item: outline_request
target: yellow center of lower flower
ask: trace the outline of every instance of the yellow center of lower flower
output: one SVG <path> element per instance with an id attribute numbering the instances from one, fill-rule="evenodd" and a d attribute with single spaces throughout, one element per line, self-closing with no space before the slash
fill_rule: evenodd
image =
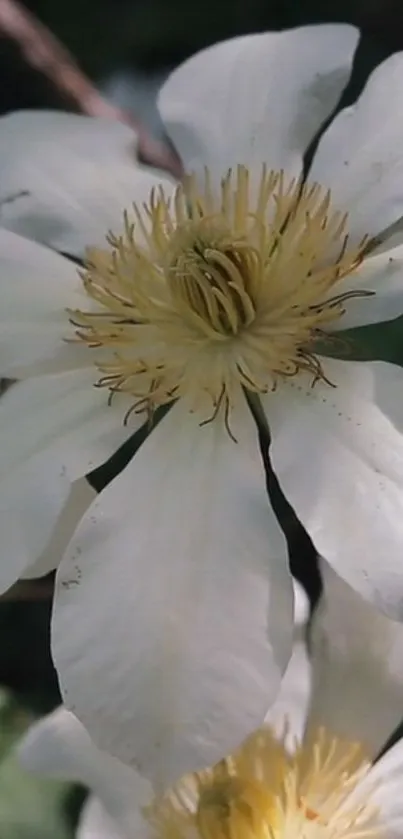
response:
<path id="1" fill-rule="evenodd" d="M 357 795 L 349 804 L 349 796 L 372 767 L 359 745 L 337 739 L 323 729 L 318 730 L 314 737 L 290 755 L 285 749 L 284 744 L 275 739 L 267 727 L 259 731 L 246 741 L 237 753 L 212 768 L 186 777 L 170 792 L 153 803 L 145 812 L 157 839 L 355 839 L 373 836 L 377 829 L 377 812 L 368 799 L 368 791 L 364 799 Z"/>
<path id="2" fill-rule="evenodd" d="M 153 192 L 148 205 L 133 208 L 132 218 L 126 213 L 124 231 L 121 236 L 108 235 L 109 250 L 91 250 L 82 279 L 91 302 L 88 311 L 68 311 L 78 339 L 94 350 L 94 361 L 100 372 L 98 386 L 131 395 L 133 410 L 153 412 L 156 407 L 183 396 L 194 409 L 208 401 L 214 417 L 223 407 L 226 418 L 236 393 L 242 388 L 257 394 L 276 388 L 280 380 L 306 370 L 314 381 L 327 378 L 315 350 L 316 341 L 324 336 L 329 325 L 342 316 L 349 298 L 371 293 L 343 290 L 343 279 L 357 269 L 368 249 L 368 239 L 350 248 L 346 229 L 347 217 L 331 209 L 330 193 L 319 186 L 285 181 L 284 173 L 262 170 L 260 183 L 252 185 L 248 170 L 242 166 L 228 174 L 217 190 L 206 171 L 204 188 L 199 192 L 194 178 L 189 178 L 168 198 L 162 190 Z"/>

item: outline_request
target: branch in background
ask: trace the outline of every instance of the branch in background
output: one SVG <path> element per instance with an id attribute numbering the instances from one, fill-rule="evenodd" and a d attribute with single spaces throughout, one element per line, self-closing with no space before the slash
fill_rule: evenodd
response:
<path id="1" fill-rule="evenodd" d="M 174 151 L 167 145 L 156 140 L 146 131 L 142 125 L 121 109 L 116 107 L 101 96 L 93 84 L 83 73 L 73 57 L 52 33 L 16 0 L 0 0 L 0 38 L 7 38 L 17 45 L 23 60 L 30 68 L 44 76 L 57 93 L 64 104 L 75 111 L 86 115 L 114 119 L 131 125 L 138 135 L 138 153 L 141 160 L 149 164 L 166 170 L 177 176 L 181 173 L 180 162 Z"/>

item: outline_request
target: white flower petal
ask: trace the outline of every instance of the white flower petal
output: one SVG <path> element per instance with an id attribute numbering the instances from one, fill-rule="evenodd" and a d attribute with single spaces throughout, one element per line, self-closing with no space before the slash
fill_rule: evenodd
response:
<path id="1" fill-rule="evenodd" d="M 71 483 L 59 460 L 50 453 L 49 457 L 32 457 L 27 464 L 3 480 L 0 485 L 0 530 L 2 535 L 1 542 L 0 573 L 0 593 L 8 589 L 23 573 L 26 568 L 32 565 L 46 548 L 51 537 L 54 526 L 68 499 Z"/>
<path id="2" fill-rule="evenodd" d="M 387 618 L 358 594 L 334 572 L 326 562 L 322 559 L 321 568 L 324 587 L 321 599 L 314 616 L 310 636 L 310 650 L 312 666 L 312 693 L 308 726 L 324 725 L 336 734 L 344 738 L 361 742 L 371 756 L 376 756 L 403 717 L 403 625 Z"/>
<path id="3" fill-rule="evenodd" d="M 385 754 L 373 768 L 367 780 L 357 792 L 362 794 L 363 800 L 366 794 L 366 788 L 370 791 L 370 801 L 377 810 L 379 822 L 388 837 L 401 837 L 403 833 L 403 798 L 401 794 L 403 782 L 403 740 L 400 740 L 389 752 Z"/>
<path id="4" fill-rule="evenodd" d="M 0 399 L 0 527 L 1 535 L 0 590 L 5 590 L 47 549 L 56 523 L 68 499 L 72 482 L 106 461 L 142 422 L 136 414 L 126 428 L 123 424 L 124 411 L 117 400 L 108 407 L 106 394 L 93 387 L 93 373 L 90 369 L 34 378 L 13 385 Z"/>
<path id="5" fill-rule="evenodd" d="M 371 363 L 355 363 L 322 359 L 325 373 L 336 388 L 318 382 L 313 388 L 310 378 L 301 375 L 265 397 L 264 403 L 272 435 L 271 453 L 273 466 L 285 495 L 311 537 L 319 553 L 325 557 L 340 575 L 359 592 L 392 618 L 403 620 L 403 582 L 402 567 L 403 525 L 403 438 L 375 403 L 374 376 Z M 390 365 L 383 364 L 383 375 L 387 380 Z"/>
<path id="6" fill-rule="evenodd" d="M 340 817 L 358 805 L 368 805 L 374 809 L 374 817 L 373 824 L 376 832 L 391 839 L 400 839 L 403 832 L 403 798 L 401 794 L 403 782 L 403 740 L 400 740 L 372 767 L 367 775 L 345 800 L 340 812 Z"/>
<path id="7" fill-rule="evenodd" d="M 52 449 L 60 448 L 60 459 L 66 458 L 65 469 L 72 481 L 82 476 L 98 466 L 111 456 L 116 450 L 145 420 L 135 413 L 127 427 L 123 425 L 125 414 L 131 403 L 129 398 L 119 394 L 108 406 L 108 391 L 93 386 L 97 378 L 97 370 L 92 366 L 81 370 L 68 371 L 54 375 L 35 377 L 13 385 L 0 399 L 0 482 L 20 467 L 24 467 L 28 460 Z"/>
<path id="8" fill-rule="evenodd" d="M 306 624 L 309 613 L 309 605 L 306 595 L 301 586 L 294 581 L 294 641 L 292 655 L 287 668 L 283 677 L 279 693 L 274 703 L 266 716 L 266 721 L 281 738 L 285 729 L 285 723 L 287 723 L 287 729 L 286 746 L 291 749 L 295 746 L 296 739 L 301 740 L 306 720 L 311 684 L 311 669 L 305 641 Z"/>
<path id="9" fill-rule="evenodd" d="M 296 630 L 301 634 L 305 629 L 309 618 L 310 610 L 309 601 L 306 592 L 300 583 L 295 579 L 293 580 L 294 594 L 294 622 Z"/>
<path id="10" fill-rule="evenodd" d="M 339 290 L 343 293 L 353 290 L 360 290 L 376 293 L 366 297 L 360 297 L 347 301 L 345 314 L 333 323 L 329 331 L 356 327 L 372 323 L 394 319 L 403 313 L 403 245 L 397 247 L 369 257 L 365 259 L 360 267 L 355 272 L 344 279 Z M 329 296 L 335 292 L 334 286 Z"/>
<path id="11" fill-rule="evenodd" d="M 235 38 L 208 48 L 195 55 L 174 71 L 162 87 L 158 104 L 166 128 L 187 170 L 201 171 L 206 164 L 216 177 L 222 178 L 230 167 L 242 164 L 259 168 L 264 161 L 271 168 L 284 168 L 289 175 L 299 177 L 302 166 L 302 155 L 316 132 L 335 106 L 348 79 L 359 32 L 352 27 L 345 25 L 304 26 L 285 32 L 272 32 Z"/>
<path id="12" fill-rule="evenodd" d="M 122 832 L 114 820 L 112 820 L 99 799 L 92 794 L 85 803 L 81 812 L 75 834 L 76 839 L 146 839 L 146 835 L 138 834 L 135 838 L 133 833 L 128 834 Z"/>
<path id="13" fill-rule="evenodd" d="M 36 562 L 27 568 L 23 575 L 23 579 L 32 579 L 46 575 L 57 567 L 78 523 L 97 494 L 85 478 L 81 478 L 72 484 L 69 496 L 56 524 L 50 540 L 46 548 Z"/>
<path id="14" fill-rule="evenodd" d="M 352 240 L 356 242 L 367 234 L 374 236 L 399 219 L 403 214 L 403 112 L 399 106 L 403 65 L 403 53 L 392 56 L 374 71 L 356 104 L 341 111 L 324 134 L 320 142 L 308 178 L 331 188 L 333 202 L 336 208 L 348 212 L 348 230 Z"/>
<path id="15" fill-rule="evenodd" d="M 380 406 L 382 411 L 392 422 L 398 431 L 403 432 L 403 402 L 402 398 L 403 386 L 403 368 L 398 365 L 381 362 L 373 362 L 371 365 L 371 372 L 373 377 L 375 402 Z"/>
<path id="16" fill-rule="evenodd" d="M 254 423 L 245 404 L 239 403 L 231 427 L 240 442 L 234 443 L 218 421 L 200 428 L 196 418 L 178 403 L 150 436 L 126 469 L 102 492 L 79 526 L 58 571 L 53 626 L 53 651 L 66 703 L 80 717 L 97 743 L 150 778 L 157 786 L 172 782 L 187 771 L 215 762 L 260 724 L 277 691 L 292 648 L 292 585 L 287 566 L 284 538 L 267 500 Z"/>
<path id="17" fill-rule="evenodd" d="M 132 830 L 132 836 L 137 835 L 136 827 L 143 823 L 140 813 L 140 807 L 147 803 L 152 797 L 151 785 L 136 772 L 109 755 L 101 751 L 94 745 L 85 729 L 73 715 L 61 706 L 32 726 L 17 748 L 17 756 L 23 767 L 29 771 L 50 777 L 79 782 L 86 786 L 100 798 L 109 815 L 123 829 Z"/>
<path id="18" fill-rule="evenodd" d="M 0 294 L 0 359 L 1 375 L 11 377 L 21 377 L 21 373 L 30 372 L 31 367 L 45 360 L 59 366 L 72 367 L 89 356 L 86 348 L 66 343 L 64 338 L 73 336 L 73 330 L 69 323 L 66 308 L 81 308 L 87 311 L 91 302 L 83 290 L 77 267 L 74 263 L 51 250 L 6 230 L 0 230 L 0 271 L 1 275 Z"/>
<path id="19" fill-rule="evenodd" d="M 112 228 L 117 233 L 122 226 L 123 210 L 131 207 L 133 201 L 146 201 L 152 188 L 162 182 L 169 190 L 174 182 L 165 174 L 138 164 L 136 160 L 136 135 L 130 127 L 113 120 L 99 119 L 56 112 L 28 112 L 15 113 L 0 120 L 0 161 L 2 172 L 0 191 L 0 225 L 71 255 L 82 256 L 88 245 L 104 245 L 107 232 Z"/>

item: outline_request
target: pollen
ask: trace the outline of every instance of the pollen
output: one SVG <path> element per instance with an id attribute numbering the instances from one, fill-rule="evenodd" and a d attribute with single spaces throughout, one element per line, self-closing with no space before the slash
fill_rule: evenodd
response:
<path id="1" fill-rule="evenodd" d="M 238 752 L 209 769 L 187 776 L 162 798 L 156 799 L 145 812 L 155 839 L 297 839 L 365 839 L 377 833 L 377 812 L 368 801 L 352 795 L 360 782 L 369 771 L 371 764 L 358 744 L 339 740 L 323 729 L 318 730 L 310 740 L 297 748 L 293 755 L 286 751 L 283 741 L 276 741 L 269 728 L 263 728 L 247 740 Z"/>
<path id="2" fill-rule="evenodd" d="M 319 379 L 328 381 L 315 348 L 330 326 L 344 314 L 350 298 L 372 293 L 343 290 L 343 280 L 358 268 L 368 250 L 368 238 L 350 248 L 346 215 L 333 209 L 330 192 L 318 185 L 286 180 L 284 173 L 263 169 L 257 185 L 245 166 L 230 172 L 217 187 L 206 170 L 202 188 L 191 176 L 169 196 L 161 189 L 152 191 L 148 204 L 134 207 L 125 214 L 123 233 L 107 237 L 108 248 L 90 250 L 81 277 L 88 300 L 87 310 L 68 310 L 69 319 L 75 330 L 70 340 L 82 342 L 91 350 L 98 373 L 97 385 L 108 390 L 110 400 L 116 392 L 124 392 L 131 398 L 131 410 L 153 412 L 157 407 L 183 397 L 194 411 L 203 405 L 213 419 L 222 409 L 226 418 L 240 389 L 259 394 L 275 389 L 284 378 L 308 371 L 314 384 Z"/>

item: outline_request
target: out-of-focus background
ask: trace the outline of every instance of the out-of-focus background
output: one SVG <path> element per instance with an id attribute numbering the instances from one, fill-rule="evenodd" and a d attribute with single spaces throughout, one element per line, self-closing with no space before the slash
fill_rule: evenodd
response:
<path id="1" fill-rule="evenodd" d="M 218 3 L 208 0 L 198 4 L 183 0 L 29 0 L 23 5 L 54 33 L 77 60 L 83 71 L 100 87 L 116 98 L 117 103 L 133 111 L 156 129 L 157 124 L 153 101 L 156 89 L 170 68 L 206 45 L 231 36 L 268 29 L 281 29 L 313 22 L 340 21 L 354 23 L 360 27 L 367 41 L 365 53 L 362 57 L 364 71 L 390 52 L 403 47 L 403 6 L 400 0 L 330 0 L 326 3 L 314 0 L 222 0 Z M 26 107 L 64 107 L 57 92 L 38 72 L 23 59 L 18 45 L 9 38 L 1 38 L 0 43 L 0 67 L 2 82 L 0 89 L 0 111 Z M 6 0 L 0 0 L 0 16 L 3 4 L 7 5 Z"/>
<path id="2" fill-rule="evenodd" d="M 72 108 L 53 79 L 52 65 L 46 70 L 47 57 L 32 32 L 21 27 L 20 10 L 27 10 L 66 47 L 83 72 L 107 99 L 141 121 L 154 138 L 161 138 L 161 128 L 155 108 L 155 97 L 159 86 L 171 68 L 197 50 L 220 39 L 249 32 L 286 28 L 312 22 L 339 21 L 354 23 L 362 29 L 362 37 L 352 81 L 345 101 L 355 98 L 372 69 L 392 52 L 403 48 L 403 3 L 399 0 L 311 0 L 207 0 L 199 3 L 186 0 L 29 0 L 20 9 L 8 0 L 0 0 L 0 113 L 23 108 Z M 26 776 L 17 766 L 12 753 L 13 744 L 32 719 L 59 704 L 58 687 L 49 652 L 49 631 L 52 579 L 24 585 L 0 599 L 0 839 L 67 839 L 72 836 L 75 820 L 84 792 L 56 782 L 46 782 Z M 361 330 L 356 353 L 359 358 L 377 357 L 403 363 L 402 324 L 400 320 L 385 327 Z"/>

